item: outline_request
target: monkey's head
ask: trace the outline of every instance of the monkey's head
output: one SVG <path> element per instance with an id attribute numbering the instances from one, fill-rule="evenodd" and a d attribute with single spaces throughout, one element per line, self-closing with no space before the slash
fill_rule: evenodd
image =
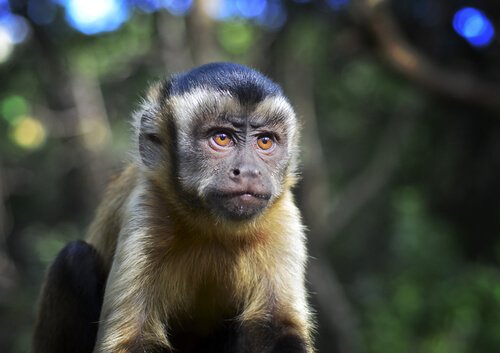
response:
<path id="1" fill-rule="evenodd" d="M 208 211 L 211 215 L 238 221 L 247 220 L 260 214 L 294 183 L 297 160 L 298 130 L 296 115 L 279 85 L 260 73 L 245 66 L 229 63 L 213 63 L 176 75 L 152 88 L 136 119 L 140 159 L 144 171 L 158 182 L 169 185 L 168 191 L 175 194 L 178 201 Z"/>

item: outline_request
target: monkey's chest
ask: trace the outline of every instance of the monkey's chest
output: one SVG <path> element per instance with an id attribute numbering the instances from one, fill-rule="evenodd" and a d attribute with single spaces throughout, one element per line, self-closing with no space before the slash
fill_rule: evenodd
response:
<path id="1" fill-rule="evenodd" d="M 217 343 L 217 337 L 225 337 L 228 329 L 232 328 L 231 324 L 234 324 L 234 319 L 238 314 L 233 300 L 234 294 L 232 294 L 228 284 L 221 283 L 209 278 L 204 281 L 199 283 L 194 282 L 186 286 L 186 291 L 190 291 L 186 295 L 187 300 L 177 308 L 176 312 L 168 319 L 169 337 L 174 348 L 179 352 L 185 352 L 200 351 L 194 347 L 203 347 L 207 345 L 211 346 Z"/>
<path id="2" fill-rule="evenodd" d="M 170 272 L 169 278 L 165 279 L 166 287 L 165 298 L 170 305 L 167 316 L 168 326 L 179 332 L 190 332 L 202 334 L 208 334 L 222 326 L 224 322 L 237 316 L 241 300 L 233 278 L 233 268 L 206 260 L 199 257 L 200 266 L 186 266 L 177 269 L 174 273 Z"/>
<path id="3" fill-rule="evenodd" d="M 199 285 L 194 291 L 195 291 L 190 303 L 187 303 L 186 311 L 183 319 L 184 323 L 201 332 L 210 331 L 219 326 L 226 320 L 230 319 L 237 315 L 237 309 L 233 300 L 234 296 L 233 292 L 229 287 L 229 283 L 208 282 Z"/>

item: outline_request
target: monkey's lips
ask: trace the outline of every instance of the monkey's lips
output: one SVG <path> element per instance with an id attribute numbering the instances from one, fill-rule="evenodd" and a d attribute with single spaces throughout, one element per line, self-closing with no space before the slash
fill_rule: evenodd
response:
<path id="1" fill-rule="evenodd" d="M 222 195 L 222 197 L 226 197 L 230 199 L 236 199 L 238 203 L 239 202 L 243 204 L 249 204 L 247 205 L 255 204 L 259 204 L 266 203 L 270 199 L 270 195 L 260 194 L 255 193 L 251 192 L 241 192 L 239 193 L 231 193 L 226 195 Z"/>
<path id="2" fill-rule="evenodd" d="M 248 190 L 242 191 L 216 192 L 212 194 L 210 198 L 211 202 L 216 208 L 220 212 L 225 216 L 232 219 L 248 219 L 260 213 L 267 205 L 272 195 L 265 193 L 259 193 Z"/>

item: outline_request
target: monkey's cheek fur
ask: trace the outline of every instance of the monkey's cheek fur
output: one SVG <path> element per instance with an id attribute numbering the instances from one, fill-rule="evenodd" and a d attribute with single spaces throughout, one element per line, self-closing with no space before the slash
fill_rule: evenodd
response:
<path id="1" fill-rule="evenodd" d="M 270 195 L 265 195 L 249 193 L 213 193 L 208 196 L 209 203 L 215 208 L 213 208 L 219 215 L 232 220 L 247 220 L 253 218 L 264 210 L 268 204 L 270 199 Z"/>

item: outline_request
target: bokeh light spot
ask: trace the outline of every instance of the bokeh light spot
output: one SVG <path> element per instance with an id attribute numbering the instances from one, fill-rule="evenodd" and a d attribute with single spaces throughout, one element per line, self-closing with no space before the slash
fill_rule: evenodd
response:
<path id="1" fill-rule="evenodd" d="M 261 15 L 264 11 L 267 5 L 267 0 L 235 0 L 236 7 L 242 17 L 247 18 L 253 18 Z"/>
<path id="2" fill-rule="evenodd" d="M 330 7 L 331 8 L 335 10 L 339 10 L 346 7 L 349 3 L 349 0 L 327 0 L 327 3 Z"/>
<path id="3" fill-rule="evenodd" d="M 287 12 L 282 0 L 221 0 L 219 1 L 210 1 L 202 2 L 205 12 L 214 19 L 221 21 L 227 21 L 241 19 L 251 20 L 261 26 L 270 30 L 276 30 L 282 27 L 286 21 L 287 17 Z"/>
<path id="4" fill-rule="evenodd" d="M 168 11 L 174 15 L 179 16 L 185 15 L 190 9 L 194 1 L 190 0 L 163 0 L 162 3 L 163 7 L 167 9 Z"/>
<path id="5" fill-rule="evenodd" d="M 162 7 L 161 0 L 136 0 L 132 1 L 133 6 L 134 5 L 144 12 L 149 13 L 151 13 L 157 11 Z"/>
<path id="6" fill-rule="evenodd" d="M 27 6 L 27 13 L 31 20 L 35 23 L 39 25 L 46 25 L 52 23 L 55 17 L 56 13 L 56 6 L 53 1 L 49 0 L 29 0 Z"/>
<path id="7" fill-rule="evenodd" d="M 14 126 L 11 134 L 11 138 L 16 144 L 22 148 L 26 149 L 31 150 L 38 148 L 45 142 L 46 136 L 46 130 L 43 124 L 38 120 L 32 117 L 24 116 L 19 119 Z"/>
<path id="8" fill-rule="evenodd" d="M 8 0 L 0 0 L 0 16 L 2 16 L 10 13 L 10 5 Z"/>
<path id="9" fill-rule="evenodd" d="M 457 11 L 453 19 L 453 27 L 456 32 L 474 46 L 481 47 L 487 46 L 494 39 L 495 31 L 491 22 L 483 12 L 477 9 L 470 7 L 466 7 Z"/>
<path id="10" fill-rule="evenodd" d="M 14 46 L 9 35 L 9 34 L 6 29 L 1 26 L 0 27 L 0 63 L 7 61 L 11 54 Z"/>
<path id="11" fill-rule="evenodd" d="M 266 28 L 270 30 L 276 30 L 282 27 L 285 23 L 287 18 L 287 14 L 286 10 L 281 2 L 282 1 L 269 1 L 264 12 L 256 18 L 257 23 Z"/>
<path id="12" fill-rule="evenodd" d="M 116 30 L 128 19 L 129 10 L 127 2 L 123 0 L 61 0 L 66 9 L 66 19 L 71 26 L 83 33 L 89 35 Z"/>
<path id="13" fill-rule="evenodd" d="M 0 17 L 0 28 L 3 29 L 8 36 L 11 43 L 16 44 L 21 43 L 27 38 L 30 29 L 27 21 L 21 16 L 16 15 L 12 14 L 8 14 Z"/>
<path id="14" fill-rule="evenodd" d="M 104 125 L 101 121 L 93 119 L 82 119 L 80 128 L 83 135 L 83 139 L 87 148 L 95 152 L 102 151 L 106 147 L 109 142 L 111 138 L 110 132 L 106 125 Z"/>
<path id="15" fill-rule="evenodd" d="M 238 13 L 238 9 L 235 1 L 228 1 L 222 0 L 220 1 L 208 1 L 203 3 L 206 10 L 209 15 L 213 18 L 217 20 L 228 20 L 236 17 Z"/>
<path id="16" fill-rule="evenodd" d="M 1 112 L 4 119 L 10 123 L 14 123 L 16 119 L 20 116 L 28 114 L 29 108 L 27 101 L 23 97 L 16 95 L 11 95 L 2 101 L 1 108 Z"/>

